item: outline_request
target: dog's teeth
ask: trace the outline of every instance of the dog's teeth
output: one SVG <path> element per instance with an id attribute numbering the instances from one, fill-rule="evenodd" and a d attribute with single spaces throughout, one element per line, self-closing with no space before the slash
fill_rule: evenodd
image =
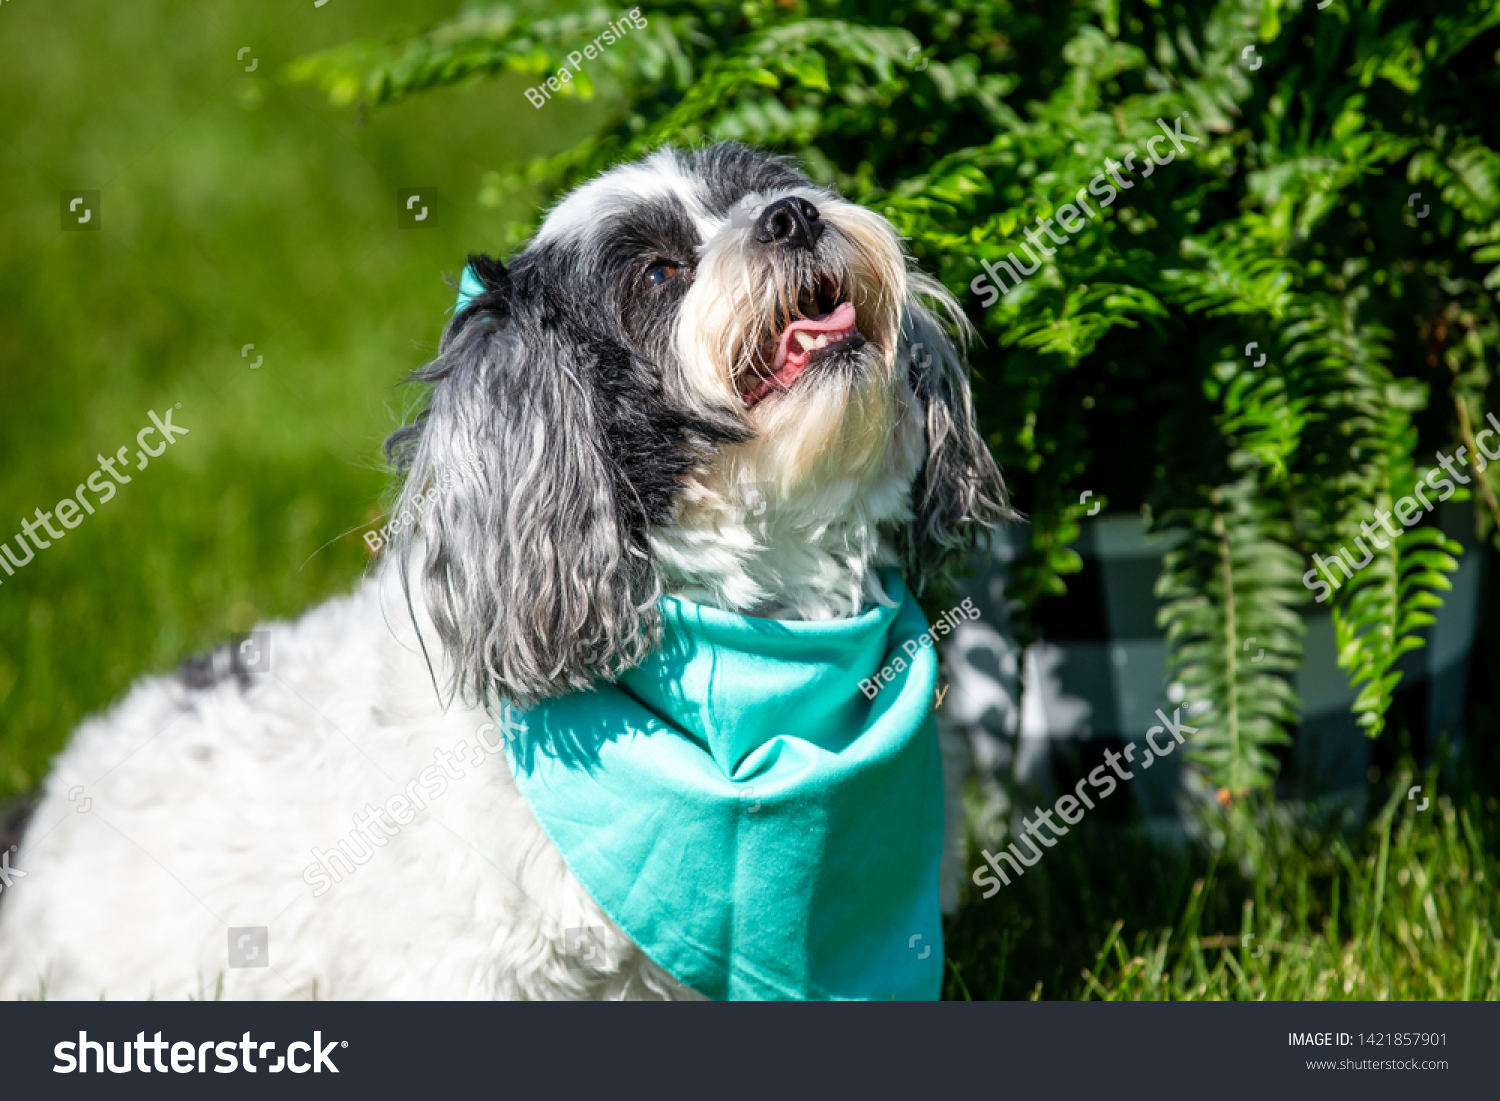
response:
<path id="1" fill-rule="evenodd" d="M 825 348 L 828 343 L 828 339 L 826 335 L 819 335 L 815 342 L 815 348 Z"/>
<path id="2" fill-rule="evenodd" d="M 820 345 L 816 343 L 812 335 L 802 330 L 798 330 L 793 335 L 801 346 L 804 351 L 810 351 L 815 347 Z"/>

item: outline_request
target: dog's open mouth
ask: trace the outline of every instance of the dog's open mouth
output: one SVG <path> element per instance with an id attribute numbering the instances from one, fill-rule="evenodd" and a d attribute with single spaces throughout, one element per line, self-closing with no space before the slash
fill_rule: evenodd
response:
<path id="1" fill-rule="evenodd" d="M 785 325 L 776 341 L 766 364 L 747 378 L 751 386 L 742 393 L 747 409 L 774 392 L 787 390 L 812 364 L 861 347 L 866 341 L 857 328 L 856 310 L 852 302 L 839 300 L 837 285 L 831 277 L 824 276 L 814 287 L 804 290 L 798 298 L 797 311 L 801 315 Z"/>

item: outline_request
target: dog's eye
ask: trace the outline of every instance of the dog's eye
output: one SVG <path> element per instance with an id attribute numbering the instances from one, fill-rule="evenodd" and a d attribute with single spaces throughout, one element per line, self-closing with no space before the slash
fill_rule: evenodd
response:
<path id="1" fill-rule="evenodd" d="M 644 282 L 649 286 L 658 286 L 675 276 L 679 270 L 679 265 L 668 261 L 659 261 L 649 266 L 645 273 Z"/>

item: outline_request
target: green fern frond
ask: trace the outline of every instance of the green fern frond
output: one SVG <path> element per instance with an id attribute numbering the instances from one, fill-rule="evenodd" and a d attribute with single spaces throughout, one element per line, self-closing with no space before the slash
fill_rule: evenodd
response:
<path id="1" fill-rule="evenodd" d="M 1372 738 L 1381 734 L 1394 692 L 1403 674 L 1394 668 L 1401 655 L 1426 645 L 1417 632 L 1436 621 L 1429 610 L 1441 607 L 1442 599 L 1435 594 L 1452 589 L 1447 575 L 1456 570 L 1462 547 L 1434 528 L 1422 527 L 1407 532 L 1350 581 L 1342 607 L 1335 605 L 1333 612 L 1340 666 L 1349 672 L 1352 685 L 1363 687 L 1352 707 L 1360 724 Z"/>
<path id="2" fill-rule="evenodd" d="M 1308 425 L 1323 415 L 1313 408 L 1315 399 L 1310 396 L 1290 398 L 1286 382 L 1280 374 L 1259 374 L 1249 369 L 1235 375 L 1223 395 L 1224 411 L 1218 419 L 1219 430 L 1224 436 L 1236 438 L 1242 447 L 1267 469 L 1267 478 L 1273 482 L 1283 482 L 1289 477 L 1289 467 Z"/>
<path id="3" fill-rule="evenodd" d="M 1270 787 L 1278 767 L 1271 748 L 1290 743 L 1287 726 L 1295 722 L 1300 704 L 1289 678 L 1301 663 L 1304 624 L 1294 609 L 1309 598 L 1300 581 L 1301 560 L 1286 543 L 1292 532 L 1257 495 L 1257 479 L 1247 474 L 1237 482 L 1211 490 L 1203 507 L 1172 511 L 1163 517 L 1163 529 L 1183 532 L 1184 543 L 1166 554 L 1155 594 L 1164 602 L 1158 615 L 1169 649 L 1168 674 L 1197 733 L 1190 737 L 1190 755 L 1213 785 L 1238 793 Z"/>
<path id="4" fill-rule="evenodd" d="M 428 30 L 388 42 L 351 44 L 301 57 L 284 69 L 288 82 L 321 88 L 338 107 L 358 103 L 371 107 L 393 104 L 415 94 L 512 71 L 535 76 L 550 76 L 566 65 L 568 54 L 592 42 L 620 18 L 620 10 L 592 2 L 573 6 L 552 4 L 546 12 L 527 4 L 502 4 L 463 13 Z M 674 10 L 654 11 L 645 28 L 633 28 L 597 58 L 600 66 L 631 85 L 668 82 L 682 89 L 692 81 L 694 42 L 702 39 L 697 5 L 673 4 Z M 578 66 L 560 94 L 591 97 L 594 92 L 589 67 Z"/>
<path id="5" fill-rule="evenodd" d="M 1425 645 L 1420 630 L 1436 622 L 1430 611 L 1443 605 L 1439 593 L 1452 589 L 1448 575 L 1455 571 L 1463 548 L 1435 526 L 1405 527 L 1438 498 L 1426 468 L 1418 469 L 1410 458 L 1417 439 L 1409 415 L 1424 399 L 1414 388 L 1391 384 L 1381 422 L 1388 449 L 1375 465 L 1382 481 L 1373 512 L 1362 521 L 1358 536 L 1351 529 L 1347 537 L 1359 554 L 1349 552 L 1346 545 L 1330 557 L 1345 557 L 1349 567 L 1373 558 L 1341 585 L 1332 611 L 1340 664 L 1360 692 L 1352 707 L 1359 723 L 1371 737 L 1379 736 L 1402 674 L 1395 667 L 1402 655 Z M 1342 571 L 1330 580 L 1340 581 Z"/>

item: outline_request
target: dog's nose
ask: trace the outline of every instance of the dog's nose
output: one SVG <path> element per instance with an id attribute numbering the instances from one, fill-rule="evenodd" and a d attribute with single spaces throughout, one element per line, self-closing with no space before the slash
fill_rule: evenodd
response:
<path id="1" fill-rule="evenodd" d="M 767 206 L 758 220 L 756 238 L 760 243 L 768 245 L 776 244 L 810 250 L 816 243 L 825 228 L 819 217 L 818 210 L 808 201 L 794 196 L 774 202 Z"/>

